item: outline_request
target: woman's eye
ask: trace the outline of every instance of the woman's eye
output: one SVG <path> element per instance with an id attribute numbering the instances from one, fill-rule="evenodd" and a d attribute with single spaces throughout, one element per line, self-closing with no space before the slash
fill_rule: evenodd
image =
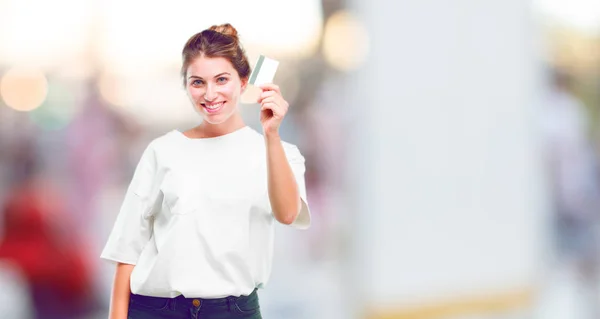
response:
<path id="1" fill-rule="evenodd" d="M 195 86 L 203 84 L 204 83 L 200 80 L 194 80 L 192 83 L 192 85 L 196 85 Z"/>
<path id="2" fill-rule="evenodd" d="M 218 83 L 225 83 L 227 82 L 227 78 L 225 77 L 219 77 L 217 80 Z"/>

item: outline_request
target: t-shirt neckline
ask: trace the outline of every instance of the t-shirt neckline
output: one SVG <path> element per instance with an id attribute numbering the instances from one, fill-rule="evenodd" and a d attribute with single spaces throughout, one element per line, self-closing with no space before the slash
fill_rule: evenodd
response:
<path id="1" fill-rule="evenodd" d="M 228 133 L 221 135 L 213 137 L 209 137 L 193 138 L 186 136 L 184 133 L 177 129 L 174 129 L 173 132 L 174 132 L 182 138 L 189 141 L 210 141 L 227 139 L 239 134 L 249 129 L 249 125 L 248 127 L 247 125 Z"/>

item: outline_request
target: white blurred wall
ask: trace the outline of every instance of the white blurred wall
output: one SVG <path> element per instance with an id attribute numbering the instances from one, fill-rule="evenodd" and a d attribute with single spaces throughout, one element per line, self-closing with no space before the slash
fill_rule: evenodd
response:
<path id="1" fill-rule="evenodd" d="M 428 0 L 388 1 L 384 0 L 362 1 L 354 0 L 353 7 L 366 24 L 370 37 L 370 55 L 362 69 L 351 76 L 349 105 L 358 120 L 352 135 L 349 175 L 354 175 L 351 188 L 357 206 L 354 235 L 356 246 L 352 286 L 359 288 L 357 309 L 396 309 L 409 307 L 419 303 L 434 302 L 536 286 L 537 277 L 544 269 L 547 247 L 546 201 L 536 126 L 538 73 L 535 34 L 528 1 L 516 0 L 479 1 L 475 0 L 438 1 Z"/>

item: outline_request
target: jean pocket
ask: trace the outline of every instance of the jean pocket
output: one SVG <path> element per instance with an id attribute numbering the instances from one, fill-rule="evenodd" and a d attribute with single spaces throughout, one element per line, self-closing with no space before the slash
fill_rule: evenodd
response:
<path id="1" fill-rule="evenodd" d="M 245 315 L 256 314 L 254 313 L 259 313 L 260 309 L 259 301 L 256 292 L 254 292 L 254 293 L 247 297 L 237 298 L 239 299 L 235 301 L 235 309 L 240 313 Z"/>
<path id="2" fill-rule="evenodd" d="M 239 313 L 245 315 L 250 315 L 259 313 L 260 309 L 260 306 L 257 304 L 256 306 L 250 307 L 244 306 L 240 306 L 238 302 L 236 302 L 235 305 L 235 310 Z"/>
<path id="3" fill-rule="evenodd" d="M 147 297 L 132 295 L 130 298 L 130 307 L 134 309 L 143 310 L 159 311 L 166 310 L 169 304 L 169 299 Z"/>

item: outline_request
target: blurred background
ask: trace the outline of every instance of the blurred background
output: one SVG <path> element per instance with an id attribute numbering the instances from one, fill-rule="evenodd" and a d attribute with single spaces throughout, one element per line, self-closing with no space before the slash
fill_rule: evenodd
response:
<path id="1" fill-rule="evenodd" d="M 408 0 L 201 1 L 173 0 L 166 2 L 99 0 L 0 0 L 0 288 L 0 318 L 5 319 L 86 319 L 107 318 L 114 266 L 98 259 L 142 151 L 149 141 L 171 130 L 191 128 L 200 121 L 188 101 L 179 78 L 181 48 L 190 36 L 214 24 L 229 22 L 237 28 L 252 65 L 260 53 L 282 61 L 275 79 L 291 106 L 281 131 L 285 140 L 297 144 L 307 160 L 306 182 L 314 224 L 305 232 L 277 225 L 274 267 L 270 283 L 260 294 L 264 318 L 543 319 L 600 319 L 600 2 L 581 0 L 538 0 L 454 1 Z M 240 107 L 248 125 L 260 130 L 258 105 L 252 103 L 251 88 Z"/>

